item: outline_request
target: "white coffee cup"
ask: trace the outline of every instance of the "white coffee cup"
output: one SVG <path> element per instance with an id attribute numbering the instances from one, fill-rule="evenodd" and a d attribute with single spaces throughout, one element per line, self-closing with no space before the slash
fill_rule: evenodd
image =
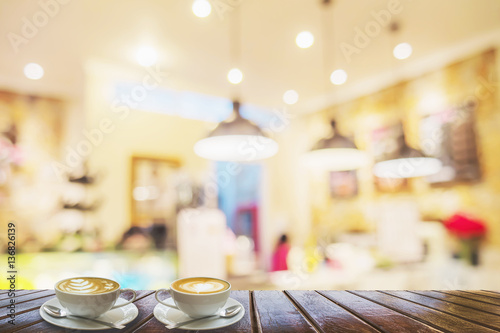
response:
<path id="1" fill-rule="evenodd" d="M 72 314 L 91 318 L 95 318 L 112 309 L 122 307 L 131 303 L 135 300 L 137 296 L 136 291 L 127 288 L 121 289 L 120 284 L 117 282 L 106 278 L 90 277 L 76 277 L 74 278 L 64 279 L 56 283 L 54 287 L 56 296 L 62 306 Z M 97 289 L 91 293 L 84 290 L 60 290 L 61 283 L 66 282 L 72 282 L 76 284 L 85 286 L 87 281 L 100 281 L 109 285 L 111 285 L 110 291 Z M 131 292 L 133 295 L 132 299 L 120 305 L 115 305 L 116 302 L 121 294 L 126 292 Z"/>
<path id="2" fill-rule="evenodd" d="M 197 318 L 212 315 L 218 312 L 226 303 L 230 295 L 231 287 L 229 282 L 221 279 L 208 277 L 194 277 L 190 278 L 185 278 L 174 281 L 168 289 L 160 289 L 155 292 L 155 297 L 158 302 L 166 306 L 180 310 L 190 317 Z M 226 288 L 220 291 L 204 293 L 195 293 L 182 291 L 173 287 L 180 282 L 187 280 L 194 280 L 196 279 L 217 280 L 227 284 Z M 169 292 L 176 306 L 167 303 L 163 300 L 158 299 L 161 292 Z"/>

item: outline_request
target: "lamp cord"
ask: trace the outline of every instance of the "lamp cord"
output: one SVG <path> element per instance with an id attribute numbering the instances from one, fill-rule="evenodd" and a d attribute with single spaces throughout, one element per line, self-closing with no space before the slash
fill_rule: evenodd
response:
<path id="1" fill-rule="evenodd" d="M 231 21 L 229 25 L 229 40 L 230 58 L 231 68 L 237 68 L 241 70 L 242 57 L 241 42 L 242 44 L 241 28 L 242 24 L 241 15 L 241 6 L 237 6 L 234 10 L 231 16 Z M 232 85 L 233 100 L 239 99 L 239 96 L 241 96 L 241 89 L 240 84 Z"/>

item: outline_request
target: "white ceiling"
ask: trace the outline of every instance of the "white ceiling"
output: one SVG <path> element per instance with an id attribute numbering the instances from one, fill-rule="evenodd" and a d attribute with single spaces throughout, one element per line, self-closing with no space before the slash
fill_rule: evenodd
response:
<path id="1" fill-rule="evenodd" d="M 388 4 L 396 0 L 335 0 L 332 13 L 326 14 L 320 0 L 209 0 L 214 4 L 229 10 L 220 15 L 215 7 L 209 17 L 202 19 L 195 17 L 191 10 L 192 0 L 98 0 L 72 1 L 60 7 L 59 12 L 25 44 L 20 45 L 16 54 L 7 37 L 9 33 L 21 34 L 24 18 L 30 20 L 41 10 L 41 4 L 52 0 L 0 0 L 0 85 L 4 88 L 59 95 L 79 95 L 82 90 L 84 64 L 90 59 L 97 59 L 128 67 L 138 67 L 133 54 L 140 45 L 150 45 L 157 48 L 160 58 L 158 63 L 170 73 L 167 86 L 174 89 L 187 90 L 224 97 L 241 96 L 242 101 L 268 107 L 283 106 L 282 95 L 288 89 L 299 91 L 300 99 L 294 109 L 298 111 L 310 111 L 332 101 L 332 96 L 341 95 L 342 91 L 354 91 L 372 81 L 377 85 L 381 81 L 374 79 L 386 73 L 393 73 L 399 67 L 413 68 L 413 75 L 425 70 L 423 63 L 428 63 L 433 55 L 463 45 L 461 53 L 473 52 L 491 42 L 483 37 L 494 35 L 500 30 L 500 0 L 400 0 L 402 12 L 392 17 L 401 23 L 402 28 L 397 37 L 389 34 L 386 28 L 347 63 L 339 48 L 341 42 L 353 44 L 356 27 L 363 28 L 374 19 L 371 12 L 389 8 Z M 226 74 L 234 62 L 231 55 L 230 32 L 239 16 L 241 27 L 241 46 L 242 56 L 237 63 L 245 75 L 245 80 L 237 88 L 226 81 Z M 392 47 L 398 38 L 413 44 L 414 53 L 408 60 L 398 61 L 392 57 Z M 23 76 L 23 66 L 28 62 L 37 62 L 45 68 L 45 77 L 38 81 L 30 81 Z M 348 82 L 339 88 L 328 83 L 329 74 L 335 66 L 344 68 L 349 74 Z M 317 39 L 310 49 L 299 49 L 295 44 L 295 35 L 302 30 L 312 31 Z M 332 38 L 327 43 L 322 41 L 322 17 L 327 15 L 332 20 L 328 23 Z M 322 62 L 325 44 L 329 65 L 326 69 Z M 474 44 L 475 39 L 485 42 Z M 233 11 L 231 4 L 237 4 Z"/>

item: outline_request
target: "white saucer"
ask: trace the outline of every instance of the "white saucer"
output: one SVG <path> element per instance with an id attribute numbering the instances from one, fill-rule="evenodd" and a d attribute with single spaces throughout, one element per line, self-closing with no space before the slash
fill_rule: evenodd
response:
<path id="1" fill-rule="evenodd" d="M 189 330 L 207 330 L 221 328 L 234 324 L 243 318 L 245 311 L 243 306 L 237 301 L 231 298 L 229 298 L 224 307 L 230 307 L 228 306 L 238 305 L 242 306 L 242 310 L 235 316 L 230 318 L 209 318 L 200 320 L 180 327 L 180 329 Z M 179 310 L 168 307 L 158 302 L 154 309 L 154 315 L 157 320 L 166 325 L 170 323 L 176 323 L 192 319 L 188 316 Z M 164 301 L 165 303 L 175 305 L 173 300 L 170 298 Z"/>
<path id="2" fill-rule="evenodd" d="M 50 305 L 60 307 L 62 307 L 57 298 L 52 298 L 41 306 L 39 311 L 42 318 L 53 325 L 65 328 L 81 330 L 98 330 L 111 329 L 110 327 L 97 323 L 82 319 L 72 318 L 55 318 L 47 314 L 42 308 L 46 305 Z M 115 309 L 109 311 L 97 318 L 101 320 L 124 325 L 134 320 L 138 315 L 138 309 L 132 302 L 131 304 Z M 118 305 L 127 302 L 124 298 L 119 298 L 116 303 Z"/>

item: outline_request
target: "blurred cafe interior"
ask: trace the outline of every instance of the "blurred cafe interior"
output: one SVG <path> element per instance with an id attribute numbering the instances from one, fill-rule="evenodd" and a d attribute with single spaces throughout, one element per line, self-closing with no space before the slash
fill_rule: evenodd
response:
<path id="1" fill-rule="evenodd" d="M 225 278 L 237 289 L 500 289 L 500 252 L 500 3 L 496 0 L 145 0 L 73 1 L 65 0 L 0 0 L 0 241 L 2 267 L 8 258 L 7 222 L 15 223 L 18 288 L 52 288 L 55 282 L 69 276 L 101 276 L 115 279 L 130 288 L 155 290 L 182 276 L 211 276 Z"/>

